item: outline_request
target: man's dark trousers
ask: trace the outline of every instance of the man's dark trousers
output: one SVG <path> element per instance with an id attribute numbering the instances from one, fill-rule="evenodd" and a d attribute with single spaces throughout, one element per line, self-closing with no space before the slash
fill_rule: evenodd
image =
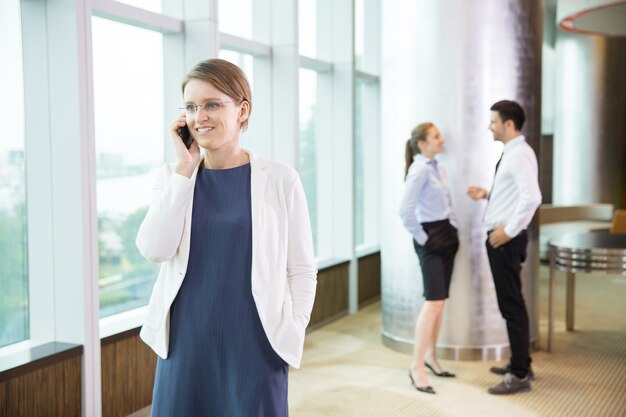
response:
<path id="1" fill-rule="evenodd" d="M 526 377 L 530 365 L 529 346 L 529 321 L 521 287 L 521 266 L 526 258 L 527 235 L 526 231 L 522 231 L 519 235 L 499 248 L 493 248 L 487 240 L 486 247 L 495 286 L 499 309 L 506 322 L 511 351 L 510 369 L 517 377 L 522 378 Z"/>

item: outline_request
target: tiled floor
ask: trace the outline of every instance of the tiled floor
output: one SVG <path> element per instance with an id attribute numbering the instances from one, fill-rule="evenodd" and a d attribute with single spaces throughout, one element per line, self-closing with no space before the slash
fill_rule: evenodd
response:
<path id="1" fill-rule="evenodd" d="M 533 352 L 533 367 L 537 377 L 531 392 L 496 398 L 485 391 L 500 380 L 487 371 L 496 362 L 464 362 L 442 361 L 445 367 L 457 373 L 457 378 L 429 378 L 438 394 L 430 395 L 417 392 L 410 384 L 407 371 L 411 356 L 384 347 L 380 341 L 380 304 L 371 305 L 354 316 L 346 317 L 308 335 L 302 370 L 290 370 L 290 408 L 292 417 L 353 416 L 499 416 L 514 417 L 521 416 L 572 417 L 581 416 L 626 417 L 626 281 L 626 277 L 582 274 L 577 275 L 576 332 L 565 332 L 562 284 L 558 296 L 555 352 L 551 354 L 541 351 Z M 544 296 L 540 299 L 540 337 L 545 340 L 546 314 L 547 306 Z M 547 268 L 541 267 L 540 294 L 547 295 Z M 558 282 L 563 284 L 564 276 Z"/>

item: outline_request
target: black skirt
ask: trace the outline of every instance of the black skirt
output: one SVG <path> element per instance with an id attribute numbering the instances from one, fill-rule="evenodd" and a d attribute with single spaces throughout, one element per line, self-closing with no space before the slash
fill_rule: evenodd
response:
<path id="1" fill-rule="evenodd" d="M 443 300 L 449 297 L 449 290 L 454 262 L 455 255 L 459 245 L 457 229 L 446 220 L 421 223 L 424 230 L 428 236 L 428 239 L 424 245 L 419 245 L 414 239 L 414 246 L 419 259 L 421 269 L 423 278 L 424 296 L 427 301 Z"/>

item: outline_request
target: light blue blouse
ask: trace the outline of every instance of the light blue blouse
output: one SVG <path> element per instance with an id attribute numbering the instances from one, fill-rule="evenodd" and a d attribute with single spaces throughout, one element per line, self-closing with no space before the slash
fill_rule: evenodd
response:
<path id="1" fill-rule="evenodd" d="M 451 207 L 450 198 L 447 185 L 447 178 L 444 168 L 438 164 L 436 160 L 432 160 L 420 154 L 414 155 L 414 161 L 409 168 L 408 174 L 405 181 L 405 188 L 399 212 L 401 218 L 405 227 L 421 246 L 427 241 L 428 237 L 420 223 L 439 221 L 448 219 L 453 226 L 457 227 L 456 217 Z"/>

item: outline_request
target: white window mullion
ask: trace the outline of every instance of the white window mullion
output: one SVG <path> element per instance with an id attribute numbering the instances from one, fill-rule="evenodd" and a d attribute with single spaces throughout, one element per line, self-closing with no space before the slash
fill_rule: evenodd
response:
<path id="1" fill-rule="evenodd" d="M 54 300 L 55 340 L 83 344 L 83 382 L 82 409 L 83 415 L 99 417 L 101 412 L 100 347 L 98 319 L 99 311 L 97 228 L 95 189 L 95 158 L 93 130 L 93 104 L 91 46 L 91 0 L 51 0 L 46 3 L 48 56 L 55 58 L 48 61 L 50 99 L 49 104 L 52 205 L 52 212 L 54 259 Z"/>
<path id="2" fill-rule="evenodd" d="M 219 40 L 220 48 L 233 50 L 238 52 L 255 56 L 271 56 L 271 48 L 269 45 L 246 39 L 225 33 L 219 33 Z"/>
<path id="3" fill-rule="evenodd" d="M 297 0 L 271 0 L 270 4 L 271 10 L 272 79 L 272 125 L 273 157 L 289 164 L 298 169 L 299 165 L 299 92 L 298 86 L 299 70 L 299 60 L 297 39 L 298 35 L 297 31 L 298 9 Z"/>
<path id="4" fill-rule="evenodd" d="M 331 122 L 333 126 L 333 154 L 332 167 L 334 180 L 332 185 L 333 205 L 333 256 L 343 258 L 350 259 L 349 290 L 349 313 L 355 313 L 358 308 L 358 274 L 354 243 L 354 66 L 353 62 L 354 58 L 353 1 L 348 1 L 333 2 L 332 15 L 332 31 L 334 41 L 332 45 L 333 79 L 333 118 Z"/>
<path id="5" fill-rule="evenodd" d="M 47 34 L 45 9 L 41 3 L 31 2 L 22 2 L 22 23 L 25 130 L 25 140 L 28 223 L 29 295 L 30 325 L 30 338 L 35 343 L 52 341 L 55 337 L 54 314 L 54 276 L 51 272 L 54 268 L 54 259 L 51 176 L 51 144 L 49 138 L 50 125 L 49 114 L 46 110 L 49 101 L 48 71 L 40 70 L 47 67 L 47 45 L 45 41 Z"/>
<path id="6" fill-rule="evenodd" d="M 176 18 L 153 12 L 140 8 L 111 0 L 91 0 L 93 3 L 93 14 L 97 16 L 146 29 L 167 33 L 173 32 L 177 33 L 183 31 L 183 24 L 181 20 Z"/>
<path id="7" fill-rule="evenodd" d="M 331 62 L 324 61 L 304 56 L 300 56 L 300 67 L 312 70 L 317 72 L 324 73 L 332 71 L 333 67 Z"/>
<path id="8" fill-rule="evenodd" d="M 355 70 L 355 78 L 358 78 L 364 80 L 362 81 L 375 82 L 379 82 L 379 76 L 366 72 L 361 71 L 359 70 Z"/>
<path id="9" fill-rule="evenodd" d="M 218 10 L 218 0 L 184 0 L 185 24 L 185 73 L 192 69 L 199 62 L 211 58 L 217 57 L 219 51 Z"/>
<path id="10" fill-rule="evenodd" d="M 93 9 L 91 0 L 77 3 L 76 9 L 78 56 L 78 98 L 79 117 L 80 167 L 81 177 L 80 192 L 82 204 L 82 243 L 84 295 L 84 315 L 85 319 L 84 330 L 83 391 L 83 415 L 98 417 L 102 416 L 101 346 L 99 329 L 100 299 L 98 274 L 99 268 L 98 245 L 98 223 L 96 199 L 96 177 L 93 78 L 92 39 L 91 26 Z"/>

